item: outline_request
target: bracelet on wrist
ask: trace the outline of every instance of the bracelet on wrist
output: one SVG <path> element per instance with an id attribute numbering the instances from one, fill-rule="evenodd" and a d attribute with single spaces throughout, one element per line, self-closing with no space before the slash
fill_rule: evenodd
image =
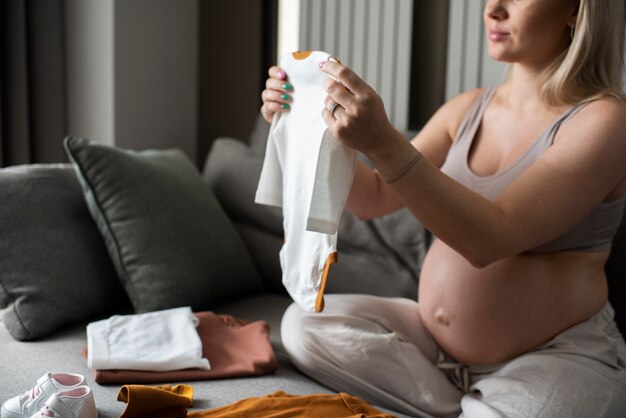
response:
<path id="1" fill-rule="evenodd" d="M 419 151 L 417 151 L 417 153 L 413 159 L 400 171 L 389 179 L 384 181 L 387 184 L 391 184 L 397 181 L 405 175 L 421 158 L 423 154 Z"/>

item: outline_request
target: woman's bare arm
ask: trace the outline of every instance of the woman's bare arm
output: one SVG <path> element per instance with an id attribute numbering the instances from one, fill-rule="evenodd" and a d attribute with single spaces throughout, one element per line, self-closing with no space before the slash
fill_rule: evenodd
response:
<path id="1" fill-rule="evenodd" d="M 620 185 L 624 183 L 626 174 L 626 141 L 623 122 L 626 118 L 626 105 L 619 100 L 607 99 L 591 103 L 563 126 L 559 132 L 557 141 L 528 169 L 509 186 L 496 201 L 490 201 L 447 176 L 428 158 L 423 158 L 401 178 L 389 186 L 414 214 L 439 238 L 457 251 L 476 267 L 483 267 L 495 261 L 527 250 L 555 238 L 570 229 Z M 323 69 L 342 81 L 329 86 L 329 95 L 345 108 L 333 116 L 324 109 L 324 118 L 331 131 L 347 145 L 360 150 L 373 162 L 384 178 L 392 178 L 415 157 L 418 151 L 383 119 L 384 111 L 377 95 L 349 69 L 336 63 L 327 63 Z"/>
<path id="2" fill-rule="evenodd" d="M 416 148 L 436 167 L 442 166 L 462 118 L 482 90 L 478 89 L 464 93 L 445 103 L 431 118 L 428 122 L 410 142 Z M 352 187 L 346 204 L 347 208 L 361 219 L 370 219 L 390 213 L 405 207 L 405 203 L 391 188 L 387 186 L 377 170 L 371 168 L 364 164 L 359 162 L 357 166 Z"/>

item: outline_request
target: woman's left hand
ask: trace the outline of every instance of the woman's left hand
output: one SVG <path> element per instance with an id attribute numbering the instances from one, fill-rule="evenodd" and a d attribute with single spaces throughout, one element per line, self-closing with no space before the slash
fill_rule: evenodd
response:
<path id="1" fill-rule="evenodd" d="M 347 146 L 360 151 L 367 155 L 373 152 L 384 143 L 384 139 L 392 137 L 395 131 L 386 114 L 383 102 L 379 95 L 355 73 L 347 67 L 335 61 L 327 61 L 320 64 L 320 69 L 336 79 L 329 77 L 326 81 L 326 90 L 328 94 L 324 102 L 323 117 L 330 132 Z M 339 104 L 332 113 L 328 110 L 333 101 Z"/>

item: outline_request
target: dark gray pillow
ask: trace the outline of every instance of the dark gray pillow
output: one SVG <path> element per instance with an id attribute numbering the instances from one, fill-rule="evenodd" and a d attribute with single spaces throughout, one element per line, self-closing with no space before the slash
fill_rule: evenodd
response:
<path id="1" fill-rule="evenodd" d="M 85 204 L 81 189 L 71 164 L 58 165 L 26 165 L 0 169 L 0 263 L 0 304 L 2 321 L 13 337 L 19 340 L 31 340 L 43 337 L 56 330 L 63 324 L 90 318 L 96 315 L 114 311 L 130 304 L 114 270 L 101 236 Z"/>
<path id="2" fill-rule="evenodd" d="M 262 287 L 261 280 L 237 232 L 189 159 L 179 150 L 157 150 L 131 151 L 107 146 L 76 137 L 66 137 L 64 144 L 81 180 L 88 206 L 99 227 L 118 274 L 137 312 L 145 312 L 179 306 L 190 306 L 195 310 L 210 308 L 215 303 L 258 290 Z"/>

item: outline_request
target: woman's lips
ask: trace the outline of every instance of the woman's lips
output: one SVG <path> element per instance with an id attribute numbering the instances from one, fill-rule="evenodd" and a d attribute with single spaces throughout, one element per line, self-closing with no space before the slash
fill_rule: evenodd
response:
<path id="1" fill-rule="evenodd" d="M 489 30 L 488 33 L 488 39 L 492 41 L 501 41 L 508 37 L 510 33 L 496 30 Z"/>

